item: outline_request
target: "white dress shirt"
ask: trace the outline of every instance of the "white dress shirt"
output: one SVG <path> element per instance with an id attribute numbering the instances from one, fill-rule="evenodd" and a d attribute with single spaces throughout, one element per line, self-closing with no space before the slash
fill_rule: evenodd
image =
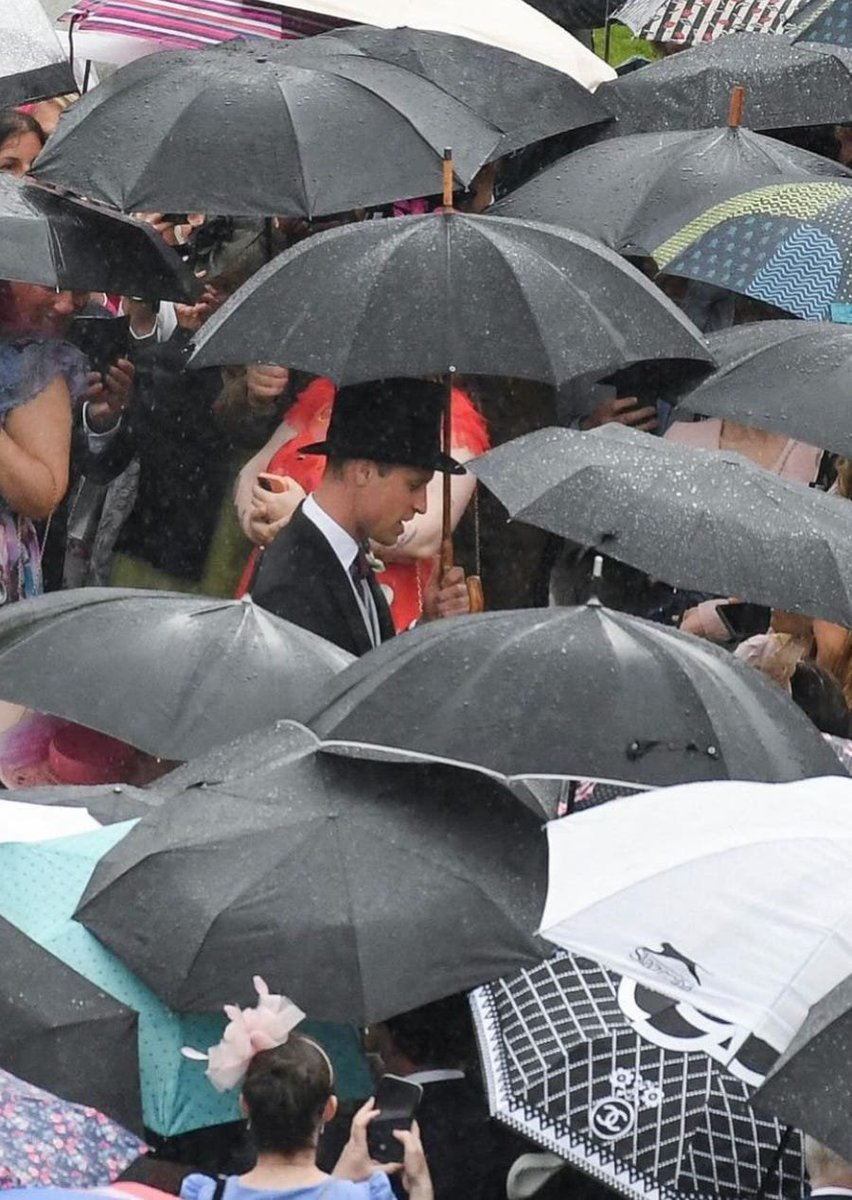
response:
<path id="1" fill-rule="evenodd" d="M 378 646 L 381 642 L 381 635 L 376 604 L 373 596 L 365 580 L 359 587 L 352 578 L 351 569 L 360 549 L 358 542 L 317 504 L 313 495 L 308 495 L 302 506 L 302 513 L 323 535 L 341 564 L 354 594 L 363 618 L 373 646 Z"/>

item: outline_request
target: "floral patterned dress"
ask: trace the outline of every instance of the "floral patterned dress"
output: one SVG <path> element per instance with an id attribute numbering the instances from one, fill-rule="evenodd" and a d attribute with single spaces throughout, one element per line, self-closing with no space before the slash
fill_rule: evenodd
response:
<path id="1" fill-rule="evenodd" d="M 0 427 L 4 426 L 9 413 L 34 399 L 60 374 L 65 376 L 73 399 L 79 398 L 85 389 L 87 380 L 85 359 L 76 349 L 60 341 L 28 337 L 0 341 Z M 3 482 L 0 477 L 0 605 L 40 594 L 42 590 L 41 563 L 41 550 L 35 526 L 31 519 L 13 511 L 3 496 L 2 490 Z"/>

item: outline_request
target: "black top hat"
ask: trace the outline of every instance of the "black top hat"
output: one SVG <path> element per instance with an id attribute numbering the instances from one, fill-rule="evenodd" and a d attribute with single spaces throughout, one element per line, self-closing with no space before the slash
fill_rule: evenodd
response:
<path id="1" fill-rule="evenodd" d="M 343 459 L 368 459 L 376 462 L 409 466 L 453 474 L 464 474 L 466 469 L 440 449 L 441 422 L 446 393 L 442 385 L 414 378 L 391 378 L 344 386 L 337 392 L 325 441 L 305 446 L 301 452 Z"/>

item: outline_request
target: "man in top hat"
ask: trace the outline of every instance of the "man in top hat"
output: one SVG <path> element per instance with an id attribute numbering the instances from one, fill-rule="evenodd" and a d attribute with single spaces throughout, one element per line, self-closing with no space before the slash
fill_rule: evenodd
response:
<path id="1" fill-rule="evenodd" d="M 440 451 L 440 431 L 445 391 L 439 385 L 415 379 L 389 379 L 344 387 L 336 394 L 326 440 L 304 448 L 304 453 L 324 454 L 328 461 L 322 481 L 262 555 L 251 591 L 254 602 L 359 656 L 394 635 L 390 611 L 367 559 L 368 542 L 391 547 L 399 539 L 405 522 L 426 511 L 426 489 L 435 471 L 461 475 L 465 468 Z M 434 579 L 423 596 L 424 619 L 462 614 L 470 610 L 463 570 L 454 567 L 440 579 Z"/>

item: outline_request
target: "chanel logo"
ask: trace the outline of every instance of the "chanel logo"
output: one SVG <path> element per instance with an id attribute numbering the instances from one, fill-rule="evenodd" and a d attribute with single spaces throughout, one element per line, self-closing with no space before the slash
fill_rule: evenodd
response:
<path id="1" fill-rule="evenodd" d="M 614 1096 L 610 1096 L 598 1102 L 591 1111 L 590 1120 L 591 1131 L 605 1140 L 615 1140 L 630 1132 L 635 1124 L 636 1116 L 635 1106 L 624 1099 Z"/>

